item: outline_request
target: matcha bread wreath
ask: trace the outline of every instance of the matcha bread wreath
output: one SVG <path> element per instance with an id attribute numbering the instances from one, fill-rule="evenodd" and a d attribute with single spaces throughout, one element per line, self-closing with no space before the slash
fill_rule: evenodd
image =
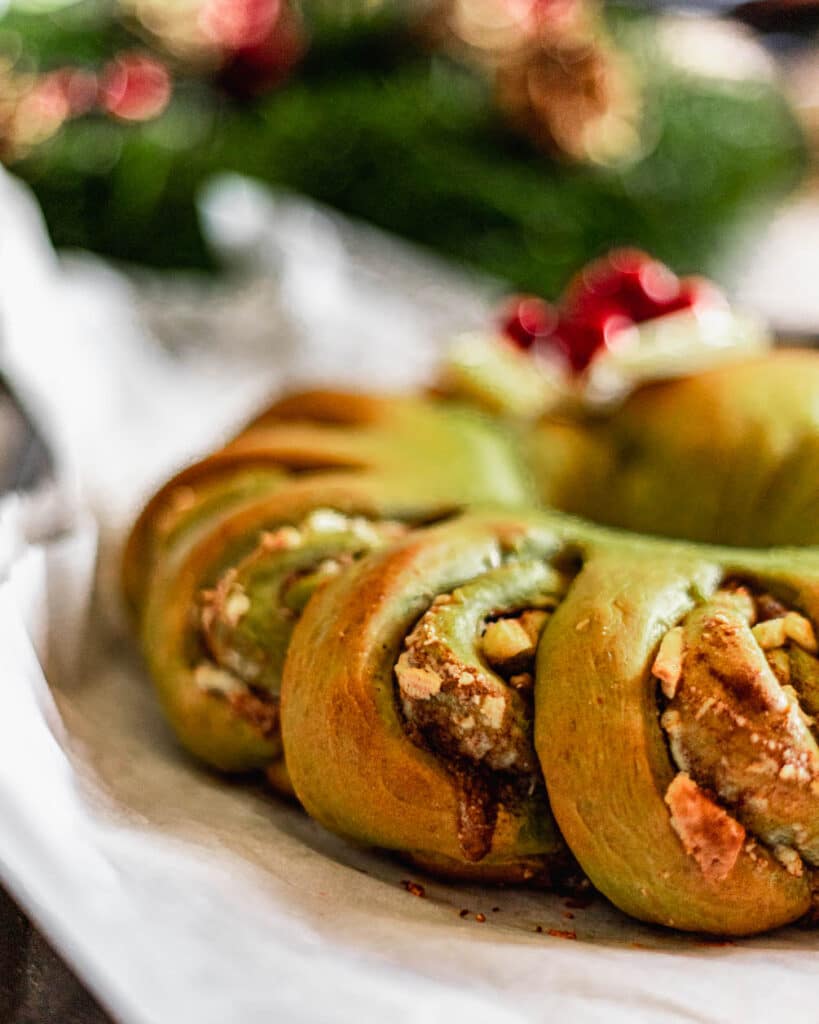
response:
<path id="1" fill-rule="evenodd" d="M 819 666 L 814 621 L 819 609 L 819 552 L 759 553 L 640 539 L 549 514 L 475 513 L 407 537 L 369 557 L 316 594 L 295 630 L 282 686 L 285 754 L 296 792 L 309 813 L 333 830 L 360 842 L 399 850 L 428 868 L 457 877 L 557 877 L 571 863 L 559 837 L 597 888 L 634 917 L 682 929 L 741 936 L 797 920 L 810 909 L 819 817 L 819 750 L 810 710 L 816 707 Z"/>
<path id="2" fill-rule="evenodd" d="M 217 771 L 260 772 L 330 829 L 359 842 L 393 850 L 439 876 L 558 885 L 583 873 L 618 907 L 645 921 L 717 934 L 750 934 L 796 920 L 810 910 L 819 850 L 819 670 L 816 633 L 819 608 L 819 362 L 813 351 L 768 351 L 764 332 L 699 279 L 680 280 L 656 262 L 628 249 L 584 269 L 557 307 L 517 299 L 499 334 L 461 339 L 432 397 L 366 396 L 323 391 L 285 397 L 217 452 L 181 471 L 152 498 L 134 526 L 123 557 L 123 592 L 164 712 L 183 746 Z"/>
<path id="3" fill-rule="evenodd" d="M 529 498 L 527 482 L 503 433 L 472 410 L 411 398 L 386 399 L 316 391 L 286 399 L 269 409 L 223 449 L 182 471 L 151 499 L 130 533 L 123 562 L 123 589 L 164 711 L 183 746 L 212 767 L 229 772 L 265 770 L 276 789 L 291 792 L 282 755 L 279 713 L 280 679 L 292 627 L 316 586 L 372 549 L 388 543 L 414 525 L 450 515 L 472 501 L 499 500 L 515 505 Z"/>

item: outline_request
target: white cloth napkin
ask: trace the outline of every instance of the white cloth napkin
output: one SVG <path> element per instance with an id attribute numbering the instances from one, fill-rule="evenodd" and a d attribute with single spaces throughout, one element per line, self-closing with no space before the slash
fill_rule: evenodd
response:
<path id="1" fill-rule="evenodd" d="M 792 929 L 750 941 L 716 944 L 640 926 L 599 901 L 584 909 L 554 895 L 439 884 L 416 876 L 395 860 L 343 843 L 270 794 L 212 777 L 180 753 L 159 715 L 138 659 L 109 616 L 114 591 L 98 588 L 85 631 L 97 527 L 114 547 L 139 501 L 169 470 L 209 448 L 286 381 L 397 387 L 423 381 L 434 363 L 441 337 L 481 323 L 493 285 L 467 279 L 414 250 L 291 198 L 278 198 L 237 179 L 217 182 L 203 201 L 206 228 L 237 269 L 227 281 L 171 280 L 121 273 L 88 256 L 56 261 L 32 201 L 19 184 L 0 172 L 0 307 L 3 369 L 33 412 L 59 459 L 57 483 L 32 499 L 8 499 L 0 509 L 0 875 L 93 989 L 124 1024 L 398 1021 L 728 1022 L 814 1019 L 819 991 L 815 933 Z M 411 877 L 424 883 L 425 897 L 412 896 L 400 883 Z"/>

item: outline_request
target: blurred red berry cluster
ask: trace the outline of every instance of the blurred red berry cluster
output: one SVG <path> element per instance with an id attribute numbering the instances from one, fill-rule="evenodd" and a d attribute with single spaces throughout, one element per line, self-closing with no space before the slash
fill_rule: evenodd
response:
<path id="1" fill-rule="evenodd" d="M 69 66 L 37 72 L 19 71 L 7 62 L 0 61 L 0 159 L 15 160 L 54 135 L 66 121 L 96 111 L 126 122 L 149 121 L 163 113 L 172 97 L 174 73 L 207 75 L 225 92 L 240 98 L 256 98 L 281 83 L 293 71 L 307 50 L 307 35 L 300 15 L 292 0 L 195 0 L 175 8 L 164 0 L 119 0 L 112 16 L 128 26 L 138 21 L 141 26 L 140 49 L 122 51 L 96 70 Z M 156 45 L 152 53 L 144 49 L 146 32 Z"/>
<path id="2" fill-rule="evenodd" d="M 599 351 L 617 346 L 628 329 L 646 321 L 681 310 L 727 308 L 727 300 L 722 292 L 713 282 L 701 277 L 678 278 L 666 265 L 640 250 L 622 247 L 589 264 L 571 280 L 556 306 L 534 296 L 516 296 L 506 304 L 500 317 L 500 327 L 503 334 L 520 348 L 542 354 L 560 354 L 574 374 L 584 372 Z"/>
<path id="3" fill-rule="evenodd" d="M 142 53 L 121 53 L 104 69 L 100 77 L 100 106 L 108 113 L 123 120 L 134 121 L 149 120 L 159 115 L 165 108 L 170 100 L 172 89 L 171 77 L 168 69 L 161 61 Z"/>
<path id="4" fill-rule="evenodd" d="M 13 160 L 25 155 L 30 149 L 52 137 L 66 121 L 97 111 L 124 121 L 144 121 L 158 116 L 166 107 L 172 92 L 171 74 L 163 62 L 143 52 L 122 52 L 97 71 L 67 66 L 36 74 L 15 74 L 8 70 L 0 74 L 0 159 Z"/>
<path id="5" fill-rule="evenodd" d="M 249 97 L 261 95 L 287 78 L 299 62 L 306 50 L 307 42 L 302 20 L 292 5 L 284 0 L 206 0 L 199 12 L 198 25 L 203 34 L 220 53 L 222 60 L 218 78 L 226 90 L 235 95 Z"/>

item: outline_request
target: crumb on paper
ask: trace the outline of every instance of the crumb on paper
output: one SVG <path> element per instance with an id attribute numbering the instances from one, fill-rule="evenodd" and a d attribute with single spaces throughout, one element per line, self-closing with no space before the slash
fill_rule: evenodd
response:
<path id="1" fill-rule="evenodd" d="M 424 886 L 419 883 L 410 880 L 404 879 L 400 882 L 409 894 L 423 899 L 426 895 Z"/>

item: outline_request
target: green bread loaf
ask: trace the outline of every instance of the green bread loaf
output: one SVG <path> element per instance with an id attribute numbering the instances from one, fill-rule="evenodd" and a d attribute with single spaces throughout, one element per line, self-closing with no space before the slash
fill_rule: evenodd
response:
<path id="1" fill-rule="evenodd" d="M 151 499 L 130 534 L 123 565 L 124 590 L 165 713 L 183 746 L 211 766 L 230 773 L 264 769 L 275 788 L 291 792 L 282 755 L 279 707 L 280 680 L 292 629 L 313 590 L 332 575 L 342 572 L 371 549 L 385 544 L 411 527 L 450 514 L 475 501 L 496 498 L 514 505 L 529 498 L 526 481 L 504 432 L 468 408 L 419 399 L 359 396 L 316 392 L 289 398 L 272 407 L 221 450 L 177 475 Z"/>
<path id="2" fill-rule="evenodd" d="M 679 380 L 672 380 L 641 387 L 615 410 L 592 417 L 542 421 L 526 439 L 542 502 L 599 522 L 638 532 L 737 546 L 810 545 L 819 543 L 819 356 L 808 350 L 779 350 L 742 363 L 725 366 Z"/>
<path id="3" fill-rule="evenodd" d="M 792 787 L 815 816 L 819 795 L 811 788 L 816 768 L 813 727 L 802 720 L 798 698 L 777 682 L 749 628 L 718 594 L 726 582 L 740 580 L 764 594 L 770 590 L 814 622 L 819 611 L 819 555 L 803 552 L 754 553 L 680 546 L 663 549 L 645 541 L 590 559 L 556 614 L 538 653 L 536 743 L 556 819 L 567 842 L 594 884 L 622 909 L 639 918 L 679 928 L 722 934 L 750 934 L 796 919 L 810 907 L 811 864 L 796 854 L 792 833 L 783 830 L 778 837 L 760 828 L 759 809 L 770 795 L 771 775 L 778 778 L 794 745 L 794 732 L 811 752 L 809 769 Z M 747 750 L 754 748 L 754 781 L 744 789 L 727 776 L 719 783 L 707 764 L 716 750 L 730 762 L 737 732 Z M 684 722 L 677 707 L 687 688 L 692 705 Z M 795 799 L 786 807 L 785 818 L 802 815 Z"/>
<path id="4" fill-rule="evenodd" d="M 397 849 L 425 864 L 473 877 L 505 863 L 512 878 L 517 860 L 537 855 L 554 877 L 568 863 L 554 826 L 594 885 L 624 910 L 642 919 L 688 930 L 737 935 L 765 930 L 799 918 L 810 908 L 816 814 L 819 809 L 819 760 L 812 726 L 790 684 L 778 683 L 760 643 L 784 621 L 808 647 L 819 605 L 819 554 L 779 552 L 768 554 L 637 539 L 554 515 L 466 514 L 372 554 L 314 595 L 295 631 L 283 679 L 283 735 L 292 784 L 308 812 L 332 830 L 362 842 Z M 761 756 L 759 765 L 744 761 L 745 789 L 729 776 L 719 788 L 707 764 L 738 728 Z M 534 680 L 521 624 L 533 610 L 541 613 Z M 464 800 L 482 794 L 480 842 L 465 830 Z M 777 652 L 819 671 L 814 635 L 812 654 L 786 638 Z M 697 704 L 681 731 L 677 706 L 687 684 Z M 757 602 L 775 617 L 760 621 L 759 642 L 750 625 Z M 709 632 L 716 655 L 702 668 L 701 637 Z M 680 667 L 673 696 L 668 681 L 678 636 Z M 724 649 L 741 613 L 744 608 L 737 650 Z M 754 800 L 770 800 L 770 813 L 762 813 Z M 739 694 L 732 709 L 724 694 Z"/>
<path id="5" fill-rule="evenodd" d="M 314 393 L 281 401 L 220 451 L 179 474 L 153 498 L 133 529 L 124 564 L 125 591 L 164 710 L 184 746 L 220 771 L 263 770 L 276 788 L 296 795 L 311 815 L 343 836 L 396 851 L 440 875 L 480 880 L 557 882 L 581 871 L 624 911 L 649 922 L 718 934 L 749 934 L 796 920 L 808 911 L 819 854 L 819 664 L 815 626 L 819 610 L 819 534 L 819 360 L 813 353 L 782 351 L 675 381 L 646 386 L 606 413 L 545 419 L 510 443 L 515 430 L 448 401 Z M 536 491 L 541 501 L 630 533 L 530 509 Z M 707 543 L 651 539 L 649 533 Z M 773 543 L 804 546 L 752 551 Z"/>
<path id="6" fill-rule="evenodd" d="M 505 521 L 476 517 L 414 532 L 376 557 L 365 559 L 314 595 L 294 633 L 283 679 L 283 720 L 286 757 L 297 795 L 310 814 L 331 829 L 359 841 L 401 851 L 452 876 L 518 879 L 552 874 L 568 862 L 549 810 L 532 736 L 531 671 L 536 638 L 513 671 L 487 663 L 480 633 L 489 619 L 535 609 L 550 613 L 564 589 L 562 522 L 524 515 Z"/>

